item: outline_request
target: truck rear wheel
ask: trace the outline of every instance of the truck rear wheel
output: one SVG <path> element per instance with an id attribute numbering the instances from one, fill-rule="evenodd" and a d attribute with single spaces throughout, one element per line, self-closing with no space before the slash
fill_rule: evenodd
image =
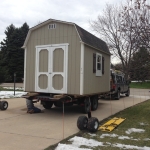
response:
<path id="1" fill-rule="evenodd" d="M 120 90 L 118 90 L 118 92 L 116 94 L 116 99 L 119 100 L 120 98 Z"/>
<path id="2" fill-rule="evenodd" d="M 128 89 L 127 93 L 124 95 L 129 96 L 130 94 L 130 89 Z"/>
<path id="3" fill-rule="evenodd" d="M 48 101 L 43 103 L 43 107 L 46 109 L 51 109 L 52 105 L 53 107 L 53 102 Z"/>
<path id="4" fill-rule="evenodd" d="M 92 98 L 91 96 L 91 109 L 92 111 L 97 110 L 98 106 L 98 97 L 97 96 L 93 96 Z"/>
<path id="5" fill-rule="evenodd" d="M 0 101 L 0 109 L 2 110 L 6 110 L 8 107 L 8 102 L 6 101 Z"/>
<path id="6" fill-rule="evenodd" d="M 84 130 L 87 129 L 88 119 L 86 116 L 79 116 L 78 120 L 77 121 L 77 126 L 80 130 Z"/>
<path id="7" fill-rule="evenodd" d="M 92 117 L 88 119 L 88 123 L 87 128 L 90 132 L 96 132 L 98 130 L 99 126 L 99 122 L 97 118 L 93 117 Z"/>

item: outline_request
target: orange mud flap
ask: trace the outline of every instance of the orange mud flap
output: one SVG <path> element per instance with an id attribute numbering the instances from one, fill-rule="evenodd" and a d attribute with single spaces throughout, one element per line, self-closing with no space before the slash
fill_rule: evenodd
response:
<path id="1" fill-rule="evenodd" d="M 98 130 L 110 132 L 113 130 L 125 120 L 126 119 L 120 118 L 114 117 L 114 118 L 110 120 L 98 128 Z"/>

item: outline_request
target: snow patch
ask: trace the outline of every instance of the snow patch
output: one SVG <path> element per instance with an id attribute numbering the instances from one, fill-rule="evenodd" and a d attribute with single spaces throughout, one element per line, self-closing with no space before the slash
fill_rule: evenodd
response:
<path id="1" fill-rule="evenodd" d="M 118 135 L 116 134 L 103 134 L 99 137 L 101 138 L 108 137 L 118 137 Z"/>
<path id="2" fill-rule="evenodd" d="M 91 139 L 87 139 L 82 137 L 78 137 L 76 136 L 72 138 L 68 141 L 71 141 L 73 143 L 71 144 L 77 147 L 81 147 L 79 146 L 84 145 L 91 147 L 102 146 L 106 146 L 102 143 L 104 142 L 99 142 L 95 140 Z"/>
<path id="3" fill-rule="evenodd" d="M 96 136 L 96 134 L 87 133 L 89 134 L 89 135 L 93 137 L 94 136 Z"/>
<path id="4" fill-rule="evenodd" d="M 128 145 L 117 143 L 116 144 L 112 144 L 113 147 L 117 147 L 123 149 L 131 149 L 144 150 L 150 150 L 150 147 L 145 147 L 147 146 L 141 147 L 140 147 L 132 145 Z"/>
<path id="5" fill-rule="evenodd" d="M 1 99 L 6 98 L 18 98 L 22 96 L 23 95 L 27 94 L 27 92 L 23 92 L 15 91 L 15 95 L 14 96 L 14 91 L 0 91 L 0 98 L 3 98 Z"/>
<path id="6" fill-rule="evenodd" d="M 91 150 L 93 149 L 83 148 L 79 148 L 72 145 L 61 144 L 59 143 L 55 150 Z"/>
<path id="7" fill-rule="evenodd" d="M 131 134 L 133 132 L 142 133 L 146 131 L 143 129 L 130 128 L 130 130 L 129 128 L 126 132 L 125 130 L 126 134 Z"/>

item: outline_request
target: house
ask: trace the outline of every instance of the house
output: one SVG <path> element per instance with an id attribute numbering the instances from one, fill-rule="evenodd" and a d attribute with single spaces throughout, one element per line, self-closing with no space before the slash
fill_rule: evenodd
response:
<path id="1" fill-rule="evenodd" d="M 24 74 L 24 90 L 28 92 L 52 93 L 74 95 L 84 95 L 100 93 L 106 92 L 110 90 L 110 53 L 106 43 L 100 39 L 93 35 L 74 23 L 57 20 L 50 19 L 30 29 L 27 36 L 25 41 L 23 47 L 25 51 Z"/>

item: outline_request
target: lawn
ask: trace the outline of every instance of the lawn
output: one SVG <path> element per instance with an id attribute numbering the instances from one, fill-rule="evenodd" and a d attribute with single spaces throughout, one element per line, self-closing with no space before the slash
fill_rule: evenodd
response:
<path id="1" fill-rule="evenodd" d="M 135 88 L 146 89 L 150 89 L 150 82 L 131 82 L 130 87 L 131 88 Z"/>
<path id="2" fill-rule="evenodd" d="M 74 135 L 67 138 L 59 142 L 64 146 L 69 146 L 71 145 L 76 148 L 71 150 L 86 148 L 84 149 L 87 150 L 100 150 L 98 149 L 105 150 L 110 150 L 129 149 L 137 149 L 146 150 L 150 149 L 150 100 L 148 100 L 144 102 L 131 107 L 124 110 L 114 115 L 107 118 L 100 122 L 100 125 L 104 124 L 106 121 L 114 117 L 119 117 L 126 118 L 126 120 L 115 129 L 111 132 L 108 132 L 98 131 L 95 133 L 89 133 L 86 129 L 85 131 L 81 131 Z M 47 150 L 64 150 L 58 148 L 58 144 L 56 144 L 44 149 Z M 78 141 L 72 141 L 76 139 L 77 137 Z M 69 150 L 69 148 L 64 148 L 65 150 Z M 133 131 L 135 132 L 128 132 L 130 131 L 134 130 Z M 84 144 L 83 140 L 84 141 L 86 142 Z M 141 131 L 139 132 L 136 131 Z"/>

